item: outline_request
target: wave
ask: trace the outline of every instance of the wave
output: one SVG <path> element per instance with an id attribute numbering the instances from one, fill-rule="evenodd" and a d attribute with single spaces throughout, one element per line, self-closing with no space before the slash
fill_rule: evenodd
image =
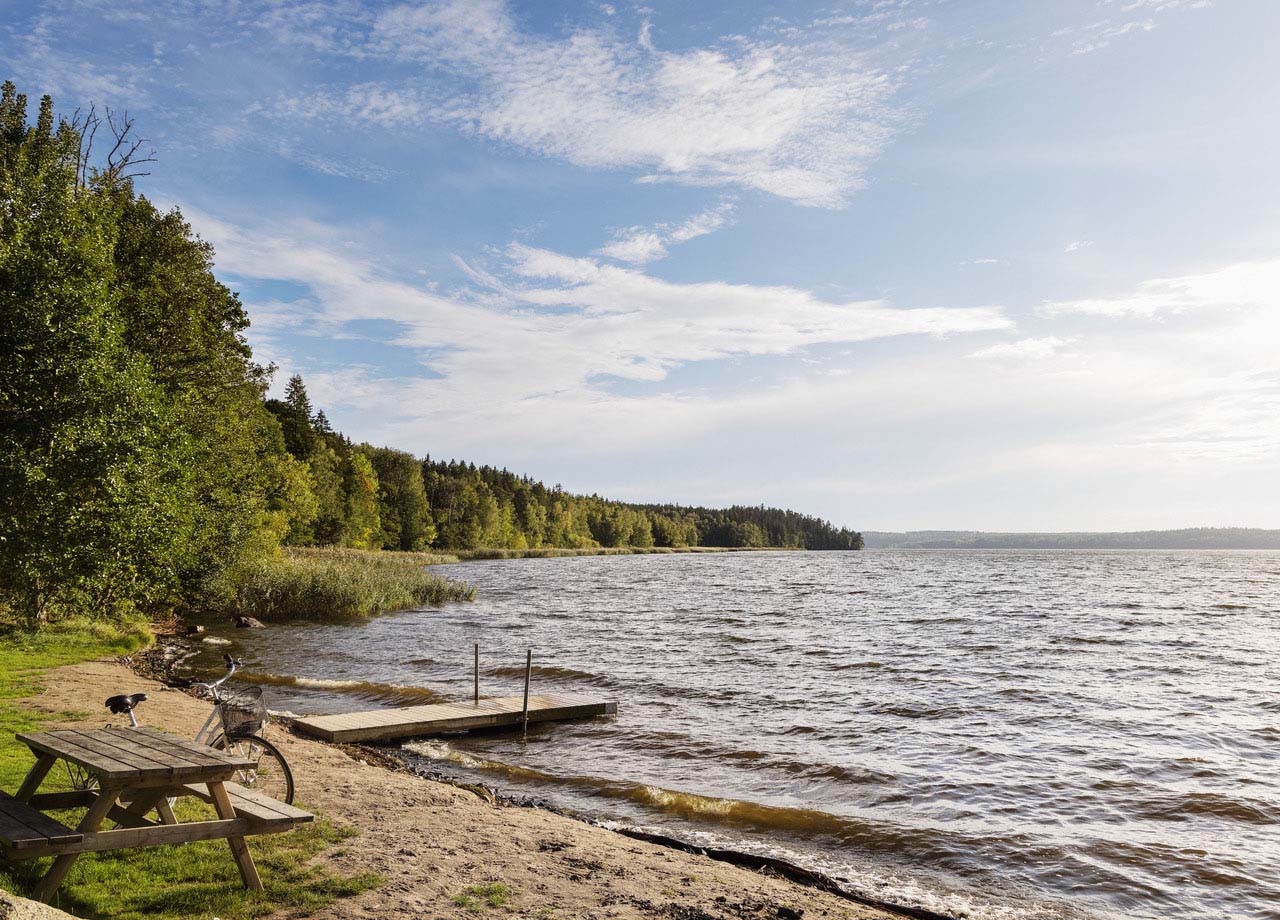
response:
<path id="1" fill-rule="evenodd" d="M 385 702 L 419 704 L 444 701 L 445 697 L 441 694 L 426 688 L 404 685 L 366 681 L 246 672 L 242 672 L 240 676 L 248 682 L 260 685 L 329 691 Z"/>
<path id="2" fill-rule="evenodd" d="M 739 769 L 755 772 L 775 771 L 794 777 L 818 781 L 832 781 L 853 785 L 885 785 L 897 783 L 898 779 L 894 774 L 858 765 L 834 764 L 817 760 L 804 760 L 782 754 L 750 748 L 737 748 L 695 738 L 681 732 L 639 731 L 616 731 L 601 729 L 596 732 L 596 738 L 612 736 L 623 746 L 634 749 L 641 749 L 662 759 L 683 760 L 705 760 L 722 768 L 727 762 Z"/>
<path id="3" fill-rule="evenodd" d="M 1049 864 L 1063 866 L 1071 857 L 1059 848 L 1020 834 L 996 836 L 978 835 L 941 827 L 911 826 L 854 815 L 839 815 L 810 808 L 773 805 L 670 789 L 655 784 L 585 775 L 552 775 L 535 768 L 498 761 L 456 749 L 446 741 L 432 740 L 403 743 L 402 752 L 501 777 L 523 784 L 562 789 L 600 799 L 631 804 L 649 812 L 686 821 L 775 837 L 780 834 L 807 844 L 895 859 L 908 859 L 940 869 L 972 872 L 980 866 L 974 854 L 983 852 L 982 862 L 995 853 L 998 859 L 1033 867 Z M 1093 867 L 1097 883 L 1121 891 L 1126 881 L 1100 867 Z M 1075 863 L 1077 872 L 1087 867 Z"/>
<path id="4" fill-rule="evenodd" d="M 1245 824 L 1272 825 L 1280 822 L 1280 807 L 1259 800 L 1232 797 L 1210 792 L 1198 792 L 1165 796 L 1149 802 L 1131 800 L 1133 809 L 1145 817 L 1157 820 L 1183 820 L 1204 816 L 1225 819 Z"/>
<path id="5" fill-rule="evenodd" d="M 531 676 L 559 680 L 566 680 L 589 683 L 608 683 L 606 679 L 593 673 L 572 668 L 556 666 L 533 665 L 530 670 Z M 492 676 L 509 677 L 523 677 L 526 671 L 525 667 L 511 666 L 501 666 L 488 669 L 486 673 Z"/>

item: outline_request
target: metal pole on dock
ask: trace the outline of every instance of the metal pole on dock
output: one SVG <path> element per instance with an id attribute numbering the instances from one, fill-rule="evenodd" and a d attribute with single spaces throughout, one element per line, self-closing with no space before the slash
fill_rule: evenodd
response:
<path id="1" fill-rule="evenodd" d="M 527 737 L 528 716 L 532 650 L 530 648 L 527 652 L 523 697 L 522 720 L 522 734 Z"/>
<path id="2" fill-rule="evenodd" d="M 479 645 L 475 642 L 474 649 L 474 669 L 473 674 L 474 700 L 474 704 L 478 706 L 479 698 Z"/>

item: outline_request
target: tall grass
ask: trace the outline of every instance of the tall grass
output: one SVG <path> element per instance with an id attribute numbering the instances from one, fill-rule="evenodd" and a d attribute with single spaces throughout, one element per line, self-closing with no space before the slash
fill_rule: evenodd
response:
<path id="1" fill-rule="evenodd" d="M 375 551 L 338 548 L 286 548 L 281 554 L 241 567 L 233 574 L 224 610 L 265 620 L 303 619 L 320 620 L 365 617 L 380 613 L 455 600 L 473 600 L 475 590 L 467 584 L 427 573 L 426 565 L 456 561 L 458 557 L 439 554 Z"/>

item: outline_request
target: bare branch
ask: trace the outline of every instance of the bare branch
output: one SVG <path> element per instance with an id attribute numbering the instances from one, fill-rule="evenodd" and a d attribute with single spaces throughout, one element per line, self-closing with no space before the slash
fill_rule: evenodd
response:
<path id="1" fill-rule="evenodd" d="M 139 138 L 133 134 L 134 120 L 125 112 L 118 114 L 108 108 L 106 119 L 108 127 L 114 139 L 113 145 L 106 157 L 106 167 L 102 174 L 108 183 L 113 184 L 149 174 L 150 173 L 132 168 L 148 163 L 155 162 L 154 149 L 145 151 L 146 155 L 140 155 L 148 143 L 145 139 Z"/>

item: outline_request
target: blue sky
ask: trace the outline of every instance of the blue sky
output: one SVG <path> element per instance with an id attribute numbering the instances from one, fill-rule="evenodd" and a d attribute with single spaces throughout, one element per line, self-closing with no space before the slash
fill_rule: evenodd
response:
<path id="1" fill-rule="evenodd" d="M 1036 4 L 931 0 L 759 4 L 438 2 L 377 3 L 354 0 L 9 0 L 0 37 L 2 70 L 31 95 L 51 92 L 64 112 L 94 102 L 130 111 L 158 153 L 144 193 L 180 208 L 218 251 L 218 273 L 250 305 L 256 354 L 306 378 L 314 400 L 352 438 L 508 467 L 572 489 L 637 500 L 783 504 L 860 528 L 1121 529 L 1208 525 L 1280 526 L 1280 54 L 1280 5 L 1267 0 L 1086 0 Z"/>

